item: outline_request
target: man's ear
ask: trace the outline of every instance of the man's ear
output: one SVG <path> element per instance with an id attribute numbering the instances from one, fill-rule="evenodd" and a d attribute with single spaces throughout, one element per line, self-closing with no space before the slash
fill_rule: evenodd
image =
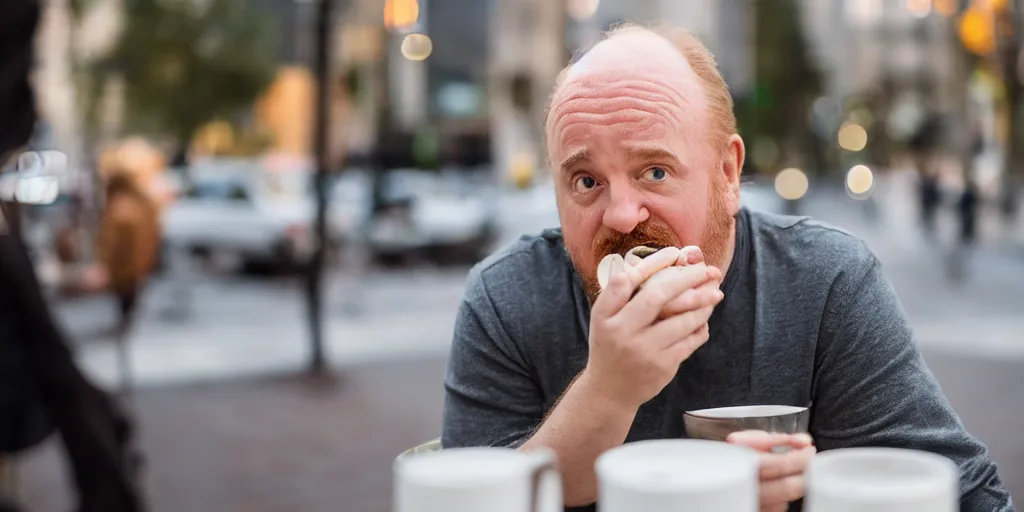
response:
<path id="1" fill-rule="evenodd" d="M 740 180 L 745 158 L 745 146 L 741 137 L 737 134 L 733 134 L 728 138 L 725 150 L 723 153 L 721 169 L 723 176 L 721 176 L 725 184 L 726 200 L 726 204 L 730 213 L 734 214 L 740 209 Z"/>

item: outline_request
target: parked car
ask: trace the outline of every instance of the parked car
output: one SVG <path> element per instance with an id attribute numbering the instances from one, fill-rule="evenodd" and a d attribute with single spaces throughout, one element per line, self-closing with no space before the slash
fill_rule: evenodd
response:
<path id="1" fill-rule="evenodd" d="M 309 260 L 314 249 L 313 226 L 315 215 L 315 202 L 312 193 L 312 172 L 307 168 L 270 171 L 255 160 L 220 160 L 195 166 L 190 171 L 190 185 L 183 196 L 166 210 L 163 218 L 165 242 L 168 246 L 215 257 L 228 257 L 245 266 L 268 265 L 294 269 L 303 267 Z M 328 242 L 332 247 L 340 243 L 345 232 L 353 230 L 359 219 L 361 207 L 357 205 L 355 213 L 346 209 L 333 209 L 328 222 Z"/>
<path id="2" fill-rule="evenodd" d="M 411 255 L 418 255 L 437 262 L 469 262 L 481 259 L 493 249 L 498 237 L 498 191 L 482 173 L 461 171 L 439 172 L 398 169 L 388 172 L 384 179 L 384 199 L 387 206 L 371 222 L 368 229 L 368 242 L 371 253 L 377 262 L 392 263 Z"/>

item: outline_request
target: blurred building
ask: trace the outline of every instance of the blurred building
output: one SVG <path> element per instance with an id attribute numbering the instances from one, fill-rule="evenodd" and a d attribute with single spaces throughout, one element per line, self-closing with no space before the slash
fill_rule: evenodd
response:
<path id="1" fill-rule="evenodd" d="M 939 108 L 948 107 L 957 95 L 955 81 L 957 70 L 955 25 L 950 1 L 816 0 L 803 0 L 808 32 L 820 62 L 825 64 L 830 94 L 843 97 L 889 88 L 896 91 L 917 91 Z"/>

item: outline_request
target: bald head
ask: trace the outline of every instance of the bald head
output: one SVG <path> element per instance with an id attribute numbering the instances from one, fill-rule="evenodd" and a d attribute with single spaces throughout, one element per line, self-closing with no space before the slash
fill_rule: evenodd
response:
<path id="1" fill-rule="evenodd" d="M 714 55 L 688 30 L 662 25 L 648 28 L 630 24 L 626 24 L 605 33 L 601 41 L 564 69 L 559 75 L 549 104 L 546 129 L 550 145 L 554 119 L 563 103 L 578 98 L 578 88 L 591 89 L 602 84 L 610 86 L 610 81 L 633 81 L 639 90 L 654 88 L 666 88 L 672 90 L 677 101 L 689 111 L 691 122 L 699 122 L 705 127 L 709 142 L 719 145 L 737 131 L 732 99 L 724 80 L 718 71 Z"/>

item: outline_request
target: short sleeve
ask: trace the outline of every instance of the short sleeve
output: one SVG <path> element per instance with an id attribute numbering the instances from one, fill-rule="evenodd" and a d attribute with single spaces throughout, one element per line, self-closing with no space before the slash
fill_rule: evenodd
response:
<path id="1" fill-rule="evenodd" d="M 441 444 L 445 447 L 486 446 L 518 447 L 530 437 L 542 422 L 544 414 L 544 398 L 533 372 L 518 352 L 489 296 L 481 273 L 475 268 L 470 274 L 465 293 L 457 314 L 450 355 L 444 381 L 445 395 Z"/>

